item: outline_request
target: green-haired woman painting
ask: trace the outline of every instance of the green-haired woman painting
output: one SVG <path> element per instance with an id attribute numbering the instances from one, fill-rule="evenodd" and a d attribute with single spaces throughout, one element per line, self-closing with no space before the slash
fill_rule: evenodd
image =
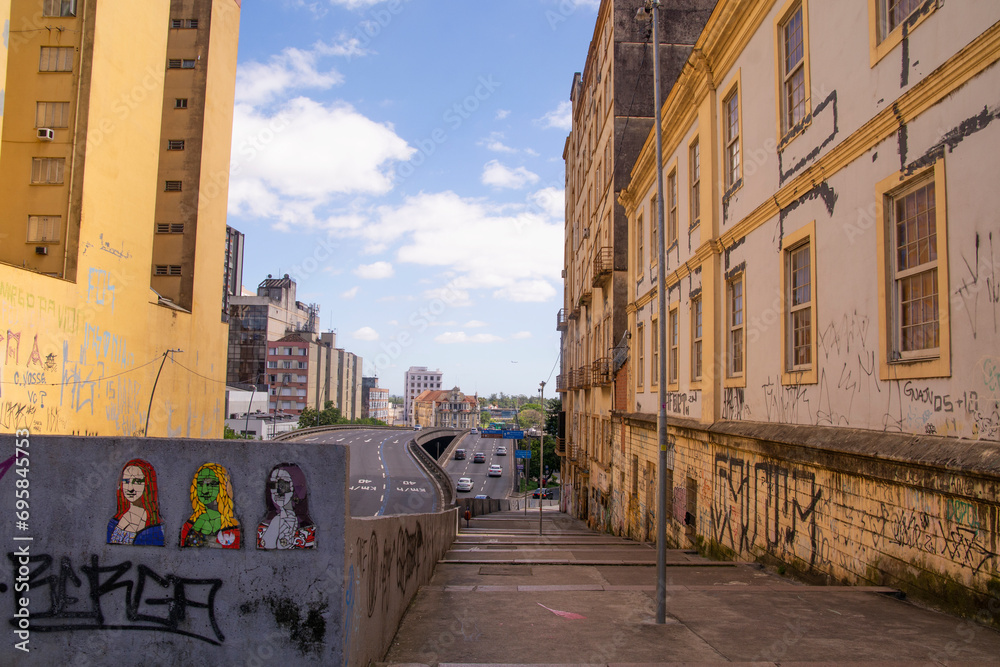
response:
<path id="1" fill-rule="evenodd" d="M 233 493 L 232 486 L 228 472 L 224 467 L 214 463 L 204 463 L 197 471 L 192 481 L 190 493 L 191 501 L 194 512 L 181 528 L 180 547 L 201 547 L 239 549 L 241 541 L 239 521 L 234 516 L 232 499 Z"/>

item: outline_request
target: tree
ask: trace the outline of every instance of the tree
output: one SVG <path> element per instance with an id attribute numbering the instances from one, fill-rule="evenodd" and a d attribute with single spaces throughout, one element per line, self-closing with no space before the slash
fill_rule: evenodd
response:
<path id="1" fill-rule="evenodd" d="M 364 418 L 356 420 L 349 420 L 343 417 L 339 408 L 333 408 L 333 401 L 326 401 L 323 410 L 319 411 L 308 407 L 304 409 L 300 415 L 298 424 L 299 428 L 305 428 L 317 426 L 346 424 L 359 425 L 385 425 L 385 422 L 372 418 Z"/>
<path id="2" fill-rule="evenodd" d="M 558 424 L 559 414 L 562 410 L 562 405 L 561 398 L 555 398 L 546 400 L 545 434 L 552 436 L 558 436 Z"/>
<path id="3" fill-rule="evenodd" d="M 533 428 L 541 426 L 543 418 L 542 414 L 540 410 L 531 408 L 527 409 L 522 408 L 519 412 L 518 416 L 518 420 L 522 428 L 527 429 Z"/>

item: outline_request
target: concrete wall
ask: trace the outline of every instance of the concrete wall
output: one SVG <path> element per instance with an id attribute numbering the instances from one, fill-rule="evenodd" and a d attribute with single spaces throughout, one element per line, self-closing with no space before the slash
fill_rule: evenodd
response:
<path id="1" fill-rule="evenodd" d="M 687 419 L 670 425 L 677 442 L 669 476 L 667 544 L 684 547 L 695 546 L 715 556 L 781 565 L 811 580 L 892 586 L 984 621 L 1000 623 L 1000 444 L 952 440 L 938 437 L 879 434 L 841 428 L 735 423 L 719 423 L 707 429 Z M 588 511 L 593 524 L 640 540 L 655 537 L 655 477 L 639 473 L 637 494 L 615 483 L 606 497 L 591 498 Z M 623 470 L 632 454 L 638 456 L 640 466 L 657 459 L 656 419 L 637 415 L 624 419 L 624 441 L 616 439 L 616 466 Z"/>
<path id="2" fill-rule="evenodd" d="M 30 658 L 12 646 L 14 639 L 0 647 L 0 664 L 12 664 L 134 664 L 262 664 L 270 662 L 340 664 L 342 659 L 347 450 L 338 446 L 227 441 L 29 436 L 21 459 L 28 464 L 13 466 L 13 457 L 0 463 L 0 532 L 8 554 L 28 549 L 28 591 L 16 592 L 18 562 L 8 555 L 0 569 L 0 608 L 12 619 L 19 608 L 15 597 L 27 597 Z M 266 483 L 272 466 L 282 462 L 298 463 L 306 478 L 310 514 L 315 524 L 315 549 L 257 550 L 256 530 L 265 513 Z M 179 548 L 179 531 L 192 512 L 190 485 L 196 469 L 208 461 L 226 467 L 232 480 L 234 514 L 242 528 L 240 549 Z M 116 491 L 124 462 L 141 457 L 155 468 L 165 546 L 107 545 L 107 527 L 116 510 Z M 15 523 L 15 490 L 27 493 L 26 530 Z M 0 436 L 4 453 L 15 454 L 14 436 Z M 424 523 L 425 540 L 432 533 Z"/>
<path id="3" fill-rule="evenodd" d="M 403 614 L 419 587 L 429 581 L 437 562 L 451 546 L 457 533 L 457 508 L 442 513 L 378 518 L 352 518 L 347 521 L 346 531 L 345 564 L 347 569 L 344 582 L 345 598 L 343 619 L 345 663 L 349 665 L 365 665 L 383 658 L 396 631 Z"/>

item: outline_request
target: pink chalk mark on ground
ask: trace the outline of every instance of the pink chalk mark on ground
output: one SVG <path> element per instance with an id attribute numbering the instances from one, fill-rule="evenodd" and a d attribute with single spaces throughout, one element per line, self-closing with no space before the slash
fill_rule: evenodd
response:
<path id="1" fill-rule="evenodd" d="M 555 614 L 564 618 L 575 620 L 585 619 L 586 617 L 582 615 L 576 613 L 552 609 L 545 606 L 540 603 L 537 603 L 538 605 L 551 612 Z"/>

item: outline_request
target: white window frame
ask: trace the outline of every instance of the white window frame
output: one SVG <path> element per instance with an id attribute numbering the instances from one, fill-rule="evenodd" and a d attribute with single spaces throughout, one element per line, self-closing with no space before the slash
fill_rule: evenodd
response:
<path id="1" fill-rule="evenodd" d="M 790 385 L 801 384 L 814 384 L 818 382 L 817 333 L 818 311 L 817 306 L 816 225 L 814 220 L 794 232 L 787 234 L 782 242 L 781 289 L 782 327 L 782 384 Z M 807 350 L 809 358 L 807 362 L 795 363 L 795 325 L 796 313 L 809 312 L 806 323 L 808 339 Z M 809 264 L 805 277 L 808 281 L 808 299 L 796 304 L 795 292 L 797 287 L 793 270 L 793 259 L 804 251 Z"/>
<path id="2" fill-rule="evenodd" d="M 46 215 L 29 215 L 26 232 L 26 242 L 34 244 L 39 243 L 59 243 L 61 234 L 62 224 L 62 216 Z"/>
<path id="3" fill-rule="evenodd" d="M 692 339 L 691 362 L 691 379 L 692 383 L 701 381 L 703 373 L 703 338 L 704 332 L 703 309 L 703 299 L 701 294 L 691 299 L 691 331 Z"/>
<path id="4" fill-rule="evenodd" d="M 727 327 L 726 352 L 726 386 L 735 386 L 738 382 L 745 386 L 747 356 L 746 335 L 746 310 L 745 271 L 741 271 L 726 281 L 726 323 Z"/>

